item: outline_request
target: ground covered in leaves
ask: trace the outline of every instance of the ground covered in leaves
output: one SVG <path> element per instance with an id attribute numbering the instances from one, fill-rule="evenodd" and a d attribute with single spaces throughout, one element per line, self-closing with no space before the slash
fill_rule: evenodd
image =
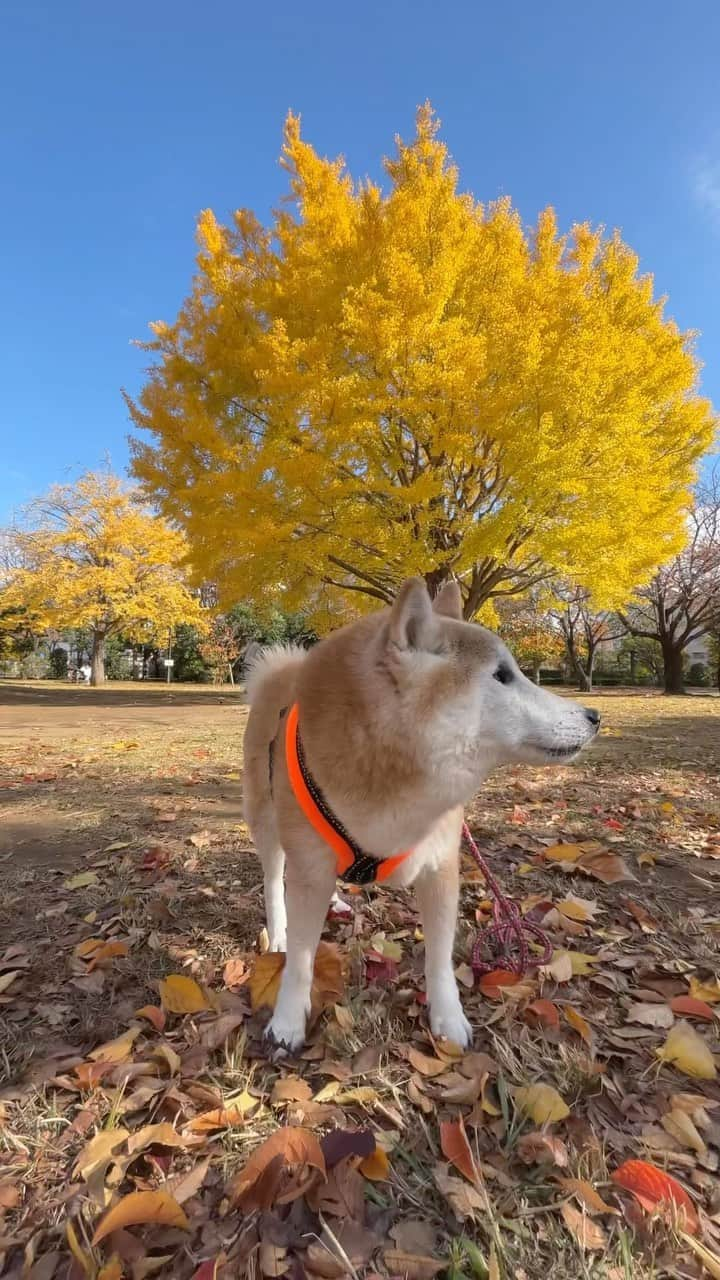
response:
<path id="1" fill-rule="evenodd" d="M 302 1056 L 272 1061 L 262 1038 L 282 962 L 263 953 L 261 884 L 241 815 L 243 698 L 232 691 L 0 686 L 0 1275 L 35 1280 L 139 1280 L 149 1276 L 202 1280 L 379 1276 L 460 1280 L 625 1280 L 720 1276 L 720 1089 L 716 1077 L 720 999 L 720 699 L 613 695 L 588 699 L 603 712 L 605 728 L 597 747 L 572 768 L 500 772 L 484 789 L 469 816 L 474 835 L 507 889 L 552 939 L 553 959 L 544 970 L 514 983 L 495 973 L 475 987 L 468 963 L 473 933 L 490 915 L 481 876 L 466 859 L 456 967 L 476 1039 L 468 1054 L 429 1037 L 424 1006 L 421 937 L 411 895 L 382 891 L 350 897 L 351 911 L 328 920 L 316 971 L 314 1025 Z"/>

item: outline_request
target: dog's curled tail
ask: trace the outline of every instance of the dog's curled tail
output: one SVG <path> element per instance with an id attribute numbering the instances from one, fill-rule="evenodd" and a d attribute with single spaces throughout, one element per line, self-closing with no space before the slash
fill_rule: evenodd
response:
<path id="1" fill-rule="evenodd" d="M 258 649 L 249 660 L 245 680 L 247 696 L 251 706 L 255 704 L 263 693 L 270 693 L 273 702 L 291 698 L 298 668 L 306 656 L 306 650 L 298 646 L 290 645 Z"/>

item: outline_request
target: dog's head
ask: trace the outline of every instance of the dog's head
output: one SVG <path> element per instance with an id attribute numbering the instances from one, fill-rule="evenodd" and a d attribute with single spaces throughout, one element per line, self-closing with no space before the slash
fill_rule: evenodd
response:
<path id="1" fill-rule="evenodd" d="M 495 634 L 481 626 L 463 621 L 460 590 L 454 582 L 446 585 L 432 603 L 422 579 L 411 579 L 404 584 L 388 616 L 382 641 L 384 657 L 401 701 L 412 710 L 414 722 L 422 725 L 421 736 L 438 767 L 454 764 L 479 779 L 497 765 L 515 762 L 545 764 L 569 761 L 598 734 L 600 713 L 538 687 L 523 675 L 509 650 Z"/>

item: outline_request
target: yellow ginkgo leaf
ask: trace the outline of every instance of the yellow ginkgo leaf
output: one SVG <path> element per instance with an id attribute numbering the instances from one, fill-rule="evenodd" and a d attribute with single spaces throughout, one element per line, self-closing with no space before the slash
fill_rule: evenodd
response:
<path id="1" fill-rule="evenodd" d="M 566 1118 L 570 1114 L 569 1109 L 557 1090 L 552 1086 L 541 1083 L 526 1087 L 522 1087 L 515 1090 L 515 1100 L 518 1108 L 538 1125 L 556 1122 Z"/>
<path id="2" fill-rule="evenodd" d="M 184 1229 L 188 1229 L 188 1221 L 183 1209 L 171 1195 L 162 1191 L 140 1191 L 130 1193 L 113 1206 L 101 1219 L 94 1233 L 92 1242 L 94 1246 L 112 1232 L 130 1226 L 148 1223 Z"/>
<path id="3" fill-rule="evenodd" d="M 689 993 L 691 997 L 705 1002 L 709 1004 L 720 1002 L 720 984 L 716 977 L 705 982 L 699 980 L 692 975 L 689 979 Z"/>
<path id="4" fill-rule="evenodd" d="M 657 1052 L 657 1056 L 663 1061 L 674 1066 L 686 1074 L 703 1079 L 714 1079 L 717 1074 L 714 1058 L 706 1043 L 699 1034 L 689 1023 L 683 1021 L 676 1024 L 670 1031 L 664 1044 Z"/>
<path id="5" fill-rule="evenodd" d="M 211 1008 L 211 1004 L 202 989 L 196 981 L 188 976 L 174 974 L 159 982 L 161 1002 L 164 1009 L 168 1012 L 178 1014 L 185 1014 L 202 1012 Z"/>

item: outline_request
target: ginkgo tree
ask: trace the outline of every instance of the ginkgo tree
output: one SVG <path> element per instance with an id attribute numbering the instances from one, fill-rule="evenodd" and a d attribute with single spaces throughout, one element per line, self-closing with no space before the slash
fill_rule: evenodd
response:
<path id="1" fill-rule="evenodd" d="M 182 566 L 187 552 L 184 534 L 139 501 L 138 494 L 109 473 L 86 473 L 74 484 L 58 485 L 31 505 L 26 525 L 6 533 L 14 553 L 3 572 L 2 607 L 20 609 L 36 631 L 42 628 L 86 627 L 92 634 L 91 680 L 94 685 L 104 682 L 105 645 L 109 637 L 120 633 L 138 642 L 167 637 L 169 630 L 182 621 L 203 627 L 203 613 L 188 585 Z"/>
<path id="2" fill-rule="evenodd" d="M 134 474 L 188 535 L 197 572 L 218 582 L 224 597 L 260 600 L 282 587 L 287 608 L 318 604 L 320 583 L 333 611 L 349 591 L 386 602 L 406 575 L 423 574 L 431 588 L 450 575 L 461 582 L 468 618 L 494 594 L 524 591 L 551 571 L 588 587 L 603 605 L 617 605 L 683 542 L 682 510 L 696 461 L 713 437 L 713 411 L 697 390 L 698 367 L 689 336 L 678 331 L 621 237 L 581 223 L 562 235 L 549 208 L 528 232 L 508 198 L 484 206 L 462 191 L 429 105 L 418 111 L 416 135 L 385 162 L 386 186 L 352 180 L 341 160 L 325 160 L 302 138 L 297 117 L 287 117 L 283 151 L 290 196 L 267 227 L 245 208 L 225 227 L 209 211 L 200 216 L 197 276 L 175 323 L 155 323 L 149 376 L 138 400 L 128 402 L 135 425 L 149 434 L 134 441 Z"/>

